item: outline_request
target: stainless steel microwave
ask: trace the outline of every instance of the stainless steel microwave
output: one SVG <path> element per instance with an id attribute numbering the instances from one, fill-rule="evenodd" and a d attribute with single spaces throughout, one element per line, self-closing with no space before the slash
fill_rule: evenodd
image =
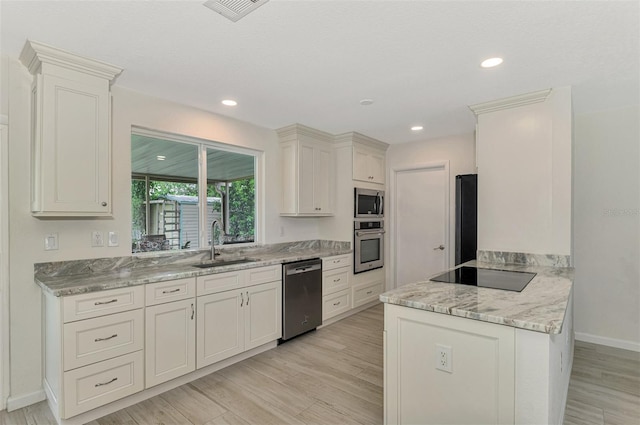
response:
<path id="1" fill-rule="evenodd" d="M 354 188 L 354 218 L 384 218 L 384 191 L 359 188 Z"/>

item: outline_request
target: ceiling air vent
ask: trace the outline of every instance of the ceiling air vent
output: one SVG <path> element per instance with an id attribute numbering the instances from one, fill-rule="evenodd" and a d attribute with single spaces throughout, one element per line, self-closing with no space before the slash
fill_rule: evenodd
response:
<path id="1" fill-rule="evenodd" d="M 203 3 L 207 7 L 235 22 L 242 18 L 268 1 L 269 0 L 209 0 Z"/>

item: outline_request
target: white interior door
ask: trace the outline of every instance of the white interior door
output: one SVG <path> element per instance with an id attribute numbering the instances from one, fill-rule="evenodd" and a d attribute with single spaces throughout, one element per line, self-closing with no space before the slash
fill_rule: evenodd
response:
<path id="1" fill-rule="evenodd" d="M 395 170 L 394 201 L 394 253 L 395 281 L 396 287 L 411 283 L 425 280 L 429 277 L 448 268 L 449 249 L 448 244 L 448 223 L 449 219 L 448 204 L 448 167 L 444 164 L 428 166 L 403 170 Z"/>

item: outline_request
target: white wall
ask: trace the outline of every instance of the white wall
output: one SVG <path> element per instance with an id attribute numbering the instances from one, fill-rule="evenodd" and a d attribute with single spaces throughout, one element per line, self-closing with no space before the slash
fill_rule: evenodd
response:
<path id="1" fill-rule="evenodd" d="M 450 226 L 449 243 L 450 265 L 455 264 L 455 220 L 455 176 L 461 174 L 475 174 L 475 139 L 474 134 L 459 135 L 402 144 L 391 145 L 387 151 L 387 167 L 390 172 L 395 168 L 408 167 L 445 160 L 449 160 L 450 184 Z M 390 264 L 389 249 L 387 249 L 386 264 Z"/>
<path id="2" fill-rule="evenodd" d="M 575 327 L 577 339 L 640 350 L 640 108 L 635 105 L 619 109 L 613 109 L 576 116 L 574 122 L 575 149 L 574 154 L 574 216 L 575 314 Z"/>
<path id="3" fill-rule="evenodd" d="M 265 193 L 264 220 L 264 242 L 270 243 L 319 238 L 318 219 L 295 220 L 279 217 L 280 184 L 277 139 L 275 131 L 204 111 L 139 94 L 117 86 L 113 88 L 112 163 L 113 219 L 36 219 L 30 215 L 30 91 L 32 77 L 17 59 L 11 58 L 9 62 L 9 80 L 8 113 L 9 119 L 10 247 L 11 383 L 10 405 L 18 406 L 24 402 L 32 402 L 42 395 L 41 320 L 41 290 L 33 281 L 33 263 L 41 262 L 130 255 L 130 231 L 130 138 L 132 125 L 227 143 L 263 151 L 265 160 L 262 179 Z M 90 234 L 92 230 L 117 231 L 120 236 L 120 247 L 90 248 Z M 59 233 L 59 251 L 44 251 L 43 240 L 45 235 L 54 232 Z M 284 237 L 280 236 L 280 226 L 285 228 Z"/>
<path id="4" fill-rule="evenodd" d="M 571 253 L 571 88 L 564 87 L 553 89 L 544 102 L 483 113 L 478 116 L 477 164 L 478 168 L 478 250 L 500 251 L 567 255 Z"/>

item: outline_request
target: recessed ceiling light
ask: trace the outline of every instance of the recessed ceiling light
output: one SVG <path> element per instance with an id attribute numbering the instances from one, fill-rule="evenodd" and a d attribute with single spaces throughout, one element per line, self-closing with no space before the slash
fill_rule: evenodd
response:
<path id="1" fill-rule="evenodd" d="M 157 160 L 162 161 L 164 161 L 166 158 L 166 156 L 162 155 L 158 155 L 157 158 Z"/>
<path id="2" fill-rule="evenodd" d="M 360 102 L 361 105 L 363 106 L 367 106 L 372 104 L 375 102 L 371 99 L 362 99 Z"/>
<path id="3" fill-rule="evenodd" d="M 497 66 L 503 63 L 503 59 L 498 57 L 493 57 L 495 58 L 490 58 L 485 60 L 481 63 L 481 67 L 485 68 L 489 68 Z"/>
<path id="4" fill-rule="evenodd" d="M 413 131 L 418 131 L 423 130 L 423 126 L 412 126 L 411 129 Z"/>
<path id="5" fill-rule="evenodd" d="M 236 106 L 237 104 L 236 100 L 226 99 L 221 102 L 223 105 L 230 106 Z"/>

